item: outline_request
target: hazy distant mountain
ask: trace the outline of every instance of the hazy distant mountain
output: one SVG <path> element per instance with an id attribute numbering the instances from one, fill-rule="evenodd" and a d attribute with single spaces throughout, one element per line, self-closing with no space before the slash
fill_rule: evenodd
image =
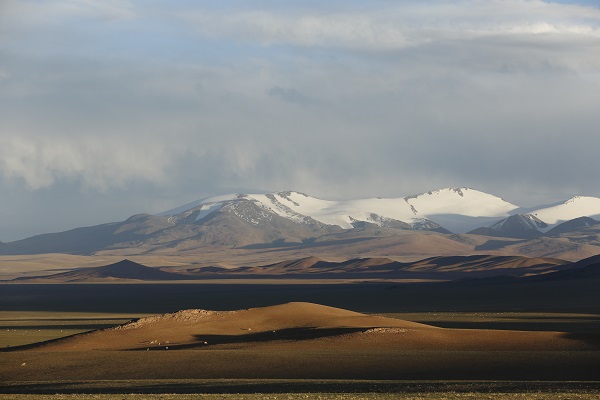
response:
<path id="1" fill-rule="evenodd" d="M 88 227 L 78 228 L 63 232 L 37 235 L 32 237 L 0 245 L 0 254 L 25 254 L 48 253 L 76 253 L 80 254 L 93 252 L 107 248 L 112 248 L 119 245 L 133 247 L 137 246 L 165 229 L 175 225 L 164 218 L 143 214 L 133 216 L 122 222 L 111 223 Z"/>
<path id="2" fill-rule="evenodd" d="M 489 227 L 481 227 L 468 233 L 473 234 L 490 236 L 529 239 L 543 235 L 538 229 L 543 229 L 548 227 L 548 225 L 534 216 L 529 214 L 516 214 L 502 220 Z"/>
<path id="3" fill-rule="evenodd" d="M 576 231 L 585 230 L 593 227 L 600 228 L 600 222 L 592 218 L 588 217 L 579 217 L 563 223 L 557 225 L 553 228 L 546 232 L 547 237 L 548 236 L 558 235 L 562 234 Z"/>
<path id="4" fill-rule="evenodd" d="M 197 249 L 207 246 L 244 247 L 251 246 L 287 246 L 291 244 L 309 246 L 395 236 L 408 246 L 412 242 L 411 253 L 416 251 L 415 244 L 421 248 L 440 241 L 432 240 L 432 234 L 465 233 L 476 235 L 537 240 L 542 232 L 554 227 L 568 218 L 600 216 L 600 199 L 589 197 L 575 197 L 563 203 L 549 207 L 531 208 L 528 214 L 516 214 L 521 208 L 493 195 L 466 188 L 446 188 L 417 195 L 398 198 L 386 198 L 324 200 L 294 191 L 265 194 L 235 194 L 202 199 L 156 215 L 140 214 L 123 221 L 33 237 L 9 243 L 0 243 L 0 254 L 70 253 L 83 254 L 102 250 L 135 249 L 144 251 Z M 579 250 L 574 247 L 600 244 L 600 238 L 578 237 L 578 231 L 586 228 L 585 223 L 575 221 L 562 227 L 563 231 L 570 229 L 569 237 L 562 235 L 558 244 L 541 243 L 529 254 L 525 244 L 519 243 L 521 249 L 512 254 L 547 255 L 545 248 L 561 248 L 584 255 L 592 253 L 594 248 Z M 513 242 L 484 243 L 485 239 L 455 235 L 448 241 L 462 247 L 485 250 L 504 248 L 518 245 Z M 407 234 L 421 235 L 419 240 L 405 240 Z M 436 254 L 433 248 L 425 250 L 424 254 Z"/>

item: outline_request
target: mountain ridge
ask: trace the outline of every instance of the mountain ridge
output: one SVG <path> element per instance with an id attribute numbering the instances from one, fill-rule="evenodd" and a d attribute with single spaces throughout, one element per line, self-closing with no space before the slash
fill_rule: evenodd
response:
<path id="1" fill-rule="evenodd" d="M 290 191 L 262 194 L 233 194 L 206 198 L 157 214 L 136 214 L 124 221 L 79 228 L 63 232 L 39 235 L 17 241 L 0 244 L 0 254 L 28 254 L 51 253 L 92 254 L 101 251 L 136 249 L 142 251 L 199 249 L 204 246 L 220 246 L 249 249 L 262 247 L 321 246 L 326 242 L 339 243 L 382 237 L 398 237 L 400 241 L 408 234 L 421 235 L 422 241 L 435 241 L 433 235 L 446 235 L 453 241 L 474 242 L 474 250 L 480 246 L 482 250 L 513 247 L 518 245 L 525 249 L 524 243 L 499 241 L 492 238 L 532 240 L 547 238 L 558 241 L 555 247 L 566 248 L 585 245 L 600 246 L 600 229 L 593 217 L 600 217 L 600 198 L 577 196 L 562 203 L 529 208 L 526 213 L 519 213 L 523 209 L 496 196 L 469 188 L 446 188 L 405 197 L 332 200 L 323 200 L 300 192 Z M 572 216 L 589 218 L 569 223 L 560 219 Z M 533 253 L 514 253 L 528 255 L 557 255 L 537 250 Z M 594 252 L 590 246 L 581 256 Z M 469 233 L 475 239 L 468 239 L 465 233 Z"/>

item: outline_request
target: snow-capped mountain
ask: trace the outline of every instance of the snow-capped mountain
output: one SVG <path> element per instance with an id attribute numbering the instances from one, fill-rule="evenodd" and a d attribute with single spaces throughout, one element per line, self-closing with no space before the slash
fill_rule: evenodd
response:
<path id="1" fill-rule="evenodd" d="M 600 219 L 600 198 L 585 196 L 577 196 L 568 200 L 561 204 L 535 210 L 529 213 L 549 225 L 544 231 L 548 230 L 561 223 L 581 217 L 590 217 L 596 219 Z"/>
<path id="2" fill-rule="evenodd" d="M 172 221 L 199 221 L 225 206 L 243 202 L 251 202 L 269 212 L 298 223 L 312 223 L 316 221 L 326 225 L 338 226 L 343 229 L 351 229 L 356 226 L 357 221 L 365 222 L 384 227 L 401 223 L 407 224 L 414 229 L 427 230 L 439 230 L 445 228 L 453 232 L 467 232 L 471 226 L 478 227 L 484 223 L 508 216 L 508 213 L 518 207 L 495 196 L 469 188 L 447 188 L 412 196 L 397 198 L 373 198 L 353 200 L 323 200 L 298 192 L 291 191 L 266 194 L 237 194 L 207 198 L 158 214 L 169 217 Z"/>
<path id="3" fill-rule="evenodd" d="M 87 254 L 105 250 L 132 249 L 136 251 L 168 251 L 191 250 L 214 246 L 224 246 L 228 248 L 270 248 L 284 246 L 310 249 L 325 246 L 370 242 L 378 250 L 377 238 L 383 238 L 401 254 L 404 249 L 411 254 L 419 251 L 424 255 L 436 254 L 441 251 L 463 253 L 485 249 L 490 236 L 526 239 L 533 243 L 492 240 L 492 248 L 497 251 L 503 246 L 519 245 L 513 251 L 539 255 L 574 254 L 595 254 L 600 243 L 600 229 L 593 217 L 600 219 L 600 198 L 588 197 L 575 197 L 562 204 L 533 208 L 526 210 L 493 195 L 469 188 L 447 188 L 406 197 L 328 200 L 293 191 L 262 194 L 233 194 L 202 199 L 156 215 L 138 214 L 123 221 L 35 236 L 13 242 L 0 244 L 0 254 L 72 253 Z M 471 232 L 472 237 L 442 234 Z M 579 217 L 590 218 L 574 220 Z"/>

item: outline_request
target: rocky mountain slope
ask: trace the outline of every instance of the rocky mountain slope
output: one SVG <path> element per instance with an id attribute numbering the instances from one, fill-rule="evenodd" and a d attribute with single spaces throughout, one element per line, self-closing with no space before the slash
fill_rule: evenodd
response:
<path id="1" fill-rule="evenodd" d="M 420 243 L 441 241 L 435 235 L 445 236 L 444 242 L 457 244 L 457 255 L 476 250 L 495 250 L 522 247 L 525 252 L 505 253 L 533 256 L 558 255 L 539 251 L 527 252 L 526 244 L 512 239 L 533 241 L 532 246 L 544 240 L 554 243 L 553 248 L 585 247 L 581 256 L 595 254 L 593 246 L 600 246 L 600 227 L 594 217 L 600 217 L 600 199 L 591 197 L 575 197 L 563 203 L 547 207 L 532 208 L 529 212 L 496 196 L 467 188 L 446 188 L 417 195 L 391 199 L 377 198 L 353 200 L 324 200 L 294 191 L 265 194 L 238 194 L 207 198 L 155 215 L 143 214 L 135 215 L 124 221 L 75 229 L 64 232 L 40 235 L 9 243 L 0 243 L 0 254 L 26 254 L 51 253 L 91 254 L 100 251 L 116 251 L 126 249 L 141 251 L 186 251 L 212 246 L 222 246 L 230 248 L 268 248 L 298 246 L 309 247 L 356 242 L 374 238 L 395 237 L 399 242 L 407 242 L 406 235 L 415 235 Z M 433 250 L 421 253 L 434 255 Z"/>

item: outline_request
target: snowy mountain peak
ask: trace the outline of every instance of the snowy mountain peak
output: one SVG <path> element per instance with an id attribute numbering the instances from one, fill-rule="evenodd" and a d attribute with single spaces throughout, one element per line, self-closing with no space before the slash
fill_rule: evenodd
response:
<path id="1" fill-rule="evenodd" d="M 465 192 L 472 189 L 466 187 L 462 187 L 456 188 L 448 187 L 426 192 L 419 194 L 405 197 L 405 199 L 419 198 L 425 196 L 437 196 L 447 194 L 455 194 L 463 197 Z"/>
<path id="2" fill-rule="evenodd" d="M 598 199 L 597 198 L 590 196 L 575 196 L 565 201 L 564 204 L 577 203 L 581 202 L 594 201 L 594 199 Z"/>
<path id="3" fill-rule="evenodd" d="M 561 204 L 532 211 L 531 214 L 550 225 L 554 225 L 580 217 L 589 217 L 596 218 L 600 217 L 600 198 L 588 196 L 576 196 Z"/>
<path id="4" fill-rule="evenodd" d="M 419 214 L 429 216 L 439 214 L 443 215 L 450 214 L 457 214 L 475 217 L 488 216 L 505 216 L 508 212 L 517 208 L 517 206 L 507 202 L 500 198 L 490 194 L 469 188 L 447 188 L 424 193 L 418 195 L 405 197 L 405 200 L 416 209 Z"/>
<path id="5" fill-rule="evenodd" d="M 548 225 L 536 217 L 532 215 L 528 214 L 517 214 L 502 220 L 491 226 L 492 229 L 500 230 L 507 227 L 509 225 L 519 226 L 525 229 L 537 230 L 540 229 L 547 228 Z"/>
<path id="6" fill-rule="evenodd" d="M 159 214 L 168 217 L 170 222 L 177 223 L 198 222 L 226 206 L 230 209 L 241 210 L 236 215 L 245 220 L 258 221 L 255 210 L 251 215 L 245 215 L 243 210 L 260 209 L 260 219 L 269 219 L 268 215 L 273 214 L 296 223 L 307 225 L 321 224 L 349 229 L 358 226 L 357 222 L 362 222 L 383 227 L 393 227 L 399 229 L 418 229 L 443 231 L 443 228 L 456 233 L 466 233 L 483 226 L 491 226 L 517 212 L 518 207 L 496 196 L 467 187 L 445 188 L 400 198 L 377 198 L 334 200 L 320 199 L 298 191 L 285 191 L 263 194 L 232 194 L 205 198 Z M 585 196 L 576 196 L 562 203 L 538 209 L 509 220 L 511 224 L 527 225 L 545 231 L 562 222 L 585 216 L 600 219 L 600 198 Z"/>
<path id="7" fill-rule="evenodd" d="M 319 223 L 349 229 L 357 226 L 356 222 L 360 221 L 385 227 L 407 228 L 442 231 L 446 228 L 455 232 L 467 232 L 472 224 L 480 224 L 481 220 L 488 223 L 490 218 L 507 217 L 508 212 L 518 207 L 495 196 L 462 186 L 461 188 L 446 188 L 401 198 L 372 198 L 352 200 L 324 200 L 296 191 L 286 191 L 263 194 L 234 194 L 205 198 L 159 214 L 163 216 L 168 216 L 170 221 L 175 223 L 200 221 L 212 213 L 241 202 L 249 202 L 263 210 L 296 223 L 307 224 Z M 255 217 L 239 215 L 245 219 L 249 218 L 255 221 Z M 234 208 L 244 210 L 249 208 L 240 206 Z"/>

